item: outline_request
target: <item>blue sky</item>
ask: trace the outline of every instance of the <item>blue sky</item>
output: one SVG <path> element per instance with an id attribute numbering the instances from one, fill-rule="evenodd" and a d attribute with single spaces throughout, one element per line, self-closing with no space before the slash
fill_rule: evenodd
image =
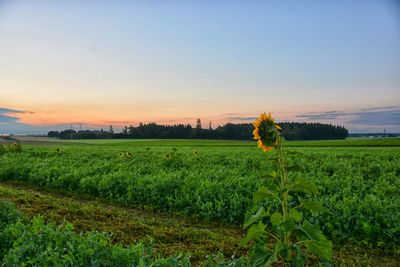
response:
<path id="1" fill-rule="evenodd" d="M 230 122 L 248 121 L 262 112 L 272 112 L 279 120 L 318 121 L 344 125 L 353 132 L 366 131 L 400 131 L 400 4 L 396 1 L 368 1 L 129 1 L 26 1 L 0 1 L 0 117 L 0 133 L 41 131 L 73 124 L 82 124 L 88 127 L 104 127 L 108 124 L 122 125 L 153 121 L 161 123 L 194 122 L 198 116 L 205 121 L 212 120 L 214 125 Z"/>

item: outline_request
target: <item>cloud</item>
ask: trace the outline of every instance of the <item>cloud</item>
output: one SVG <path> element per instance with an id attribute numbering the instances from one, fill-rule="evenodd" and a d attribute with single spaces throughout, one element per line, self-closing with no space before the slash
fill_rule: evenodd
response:
<path id="1" fill-rule="evenodd" d="M 34 113 L 29 111 L 18 110 L 1 107 L 0 108 L 0 123 L 18 123 L 20 119 L 18 116 L 18 114 L 32 113 Z"/>
<path id="2" fill-rule="evenodd" d="M 362 111 L 367 111 L 365 112 L 372 111 L 388 110 L 396 109 L 399 109 L 399 107 L 395 106 L 382 106 L 384 107 L 380 107 L 370 108 L 360 110 Z"/>
<path id="3" fill-rule="evenodd" d="M 253 121 L 258 118 L 256 117 L 228 117 L 229 120 L 233 120 L 244 121 Z"/>
<path id="4" fill-rule="evenodd" d="M 0 113 L 0 124 L 5 123 L 14 123 L 18 122 L 19 118 L 17 117 L 6 115 L 1 115 Z"/>
<path id="5" fill-rule="evenodd" d="M 25 113 L 25 111 L 17 110 L 6 108 L 0 107 L 0 114 L 16 113 Z"/>
<path id="6" fill-rule="evenodd" d="M 400 106 L 386 106 L 382 107 L 377 107 L 373 108 L 363 109 L 356 111 L 351 112 L 337 111 L 317 112 L 307 113 L 296 116 L 296 118 L 300 118 L 309 121 L 316 120 L 329 121 L 333 121 L 337 123 L 341 123 L 345 125 L 351 129 L 380 129 L 383 127 L 387 127 L 393 129 L 392 131 L 399 131 L 400 127 Z"/>
<path id="7" fill-rule="evenodd" d="M 106 121 L 102 124 L 95 124 L 83 122 L 75 121 L 67 123 L 48 125 L 36 125 L 28 124 L 20 122 L 19 114 L 34 113 L 30 111 L 19 110 L 2 107 L 0 107 L 0 134 L 47 134 L 48 131 L 52 130 L 56 130 L 60 131 L 62 130 L 69 129 L 72 125 L 75 130 L 80 128 L 81 126 L 85 129 L 95 129 L 108 128 L 109 124 L 127 123 L 124 121 Z"/>
<path id="8" fill-rule="evenodd" d="M 129 124 L 129 122 L 127 121 L 104 121 L 103 124 Z"/>
<path id="9" fill-rule="evenodd" d="M 37 126 L 21 123 L 20 120 L 19 114 L 32 113 L 34 112 L 13 109 L 2 107 L 0 107 L 0 134 L 21 133 L 39 133 L 44 132 L 42 128 Z"/>
<path id="10" fill-rule="evenodd" d="M 400 108 L 392 110 L 373 111 L 365 112 L 358 114 L 358 117 L 353 119 L 349 120 L 349 123 L 363 125 L 374 125 L 379 126 L 377 125 L 386 126 L 400 126 Z"/>
<path id="11" fill-rule="evenodd" d="M 0 124 L 13 123 L 18 123 L 19 121 L 19 117 L 14 114 L 21 114 L 26 113 L 25 111 L 12 109 L 1 107 L 0 108 Z"/>
<path id="12" fill-rule="evenodd" d="M 389 132 L 400 132 L 400 106 L 381 106 L 379 107 L 367 108 L 354 111 L 347 111 L 333 110 L 322 112 L 311 112 L 288 117 L 279 121 L 291 121 L 318 122 L 342 125 L 349 129 L 352 132 L 374 132 L 383 131 L 384 127 Z M 86 129 L 106 128 L 111 124 L 115 125 L 130 124 L 126 121 L 104 121 L 99 124 L 95 124 L 88 122 L 73 122 L 43 126 L 39 125 L 33 125 L 20 122 L 20 115 L 26 113 L 33 113 L 33 112 L 0 107 L 0 134 L 45 134 L 50 130 L 63 130 L 69 128 L 73 125 L 74 129 L 78 129 L 80 124 Z M 248 113 L 228 113 L 213 117 L 202 118 L 202 122 L 209 120 L 222 125 L 228 121 L 248 123 L 253 121 L 257 118 Z M 174 123 L 195 122 L 196 117 L 187 117 L 171 120 L 160 121 L 157 123 Z"/>
<path id="13" fill-rule="evenodd" d="M 336 119 L 340 116 L 347 115 L 346 113 L 338 111 L 326 111 L 328 112 L 324 112 L 318 113 L 320 112 L 315 112 L 298 115 L 297 114 L 296 118 L 303 118 L 311 120 L 321 120 Z"/>

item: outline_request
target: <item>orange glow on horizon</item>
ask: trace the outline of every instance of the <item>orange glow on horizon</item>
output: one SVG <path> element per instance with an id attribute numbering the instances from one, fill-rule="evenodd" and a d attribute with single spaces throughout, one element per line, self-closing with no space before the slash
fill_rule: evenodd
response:
<path id="1" fill-rule="evenodd" d="M 130 112 L 130 113 L 108 110 L 101 110 L 99 109 L 93 110 L 85 108 L 72 110 L 68 110 L 59 108 L 61 109 L 49 110 L 45 109 L 33 112 L 15 113 L 8 114 L 19 118 L 19 122 L 32 125 L 41 126 L 64 125 L 73 125 L 80 124 L 88 126 L 96 127 L 111 125 L 117 127 L 121 127 L 129 125 L 137 125 L 141 122 L 146 123 L 154 122 L 160 124 L 188 124 L 195 125 L 196 119 L 201 118 L 204 129 L 208 127 L 211 120 L 213 128 L 229 122 L 236 123 L 249 123 L 253 121 L 250 118 L 258 116 L 260 112 L 248 113 L 205 114 L 205 115 L 174 116 L 171 114 L 166 114 L 160 115 L 155 112 L 149 113 Z M 273 112 L 280 121 L 289 119 L 293 119 L 296 113 L 292 112 L 279 113 Z M 239 119 L 241 118 L 248 118 L 246 119 Z"/>

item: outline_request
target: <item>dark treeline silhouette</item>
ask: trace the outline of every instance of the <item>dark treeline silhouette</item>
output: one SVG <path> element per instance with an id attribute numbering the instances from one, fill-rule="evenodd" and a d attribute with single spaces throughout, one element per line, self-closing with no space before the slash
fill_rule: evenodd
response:
<path id="1" fill-rule="evenodd" d="M 100 130 L 81 130 L 77 131 L 70 129 L 66 129 L 68 130 L 58 131 L 49 131 L 47 135 L 49 136 L 47 137 L 57 137 L 61 139 L 101 139 L 114 138 L 114 134 L 111 132 Z"/>
<path id="2" fill-rule="evenodd" d="M 77 131 L 69 129 L 60 132 L 51 130 L 48 134 L 49 137 L 57 137 L 63 139 L 103 139 L 107 138 L 124 139 L 216 139 L 239 140 L 252 140 L 253 125 L 249 123 L 237 124 L 228 123 L 215 129 L 209 128 L 207 129 L 201 128 L 201 123 L 199 119 L 194 128 L 190 124 L 185 125 L 181 124 L 173 125 L 159 125 L 155 123 L 151 123 L 145 124 L 141 123 L 137 126 L 124 127 L 121 132 L 115 133 L 111 125 L 109 131 L 89 130 L 85 130 Z M 282 134 L 286 140 L 315 140 L 338 139 L 344 139 L 349 136 L 348 130 L 341 126 L 336 126 L 328 124 L 313 123 L 284 122 L 279 124 L 282 128 Z"/>

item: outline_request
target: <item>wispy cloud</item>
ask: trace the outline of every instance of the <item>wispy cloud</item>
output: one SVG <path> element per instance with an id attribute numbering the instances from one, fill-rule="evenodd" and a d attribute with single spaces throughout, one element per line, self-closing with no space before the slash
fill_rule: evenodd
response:
<path id="1" fill-rule="evenodd" d="M 363 125 L 371 125 L 392 126 L 400 126 L 400 108 L 390 110 L 372 111 L 364 112 L 357 114 L 356 118 L 349 120 L 349 123 Z"/>
<path id="2" fill-rule="evenodd" d="M 18 110 L 6 108 L 0 107 L 0 114 L 16 113 L 25 113 L 25 111 Z"/>
<path id="3" fill-rule="evenodd" d="M 14 123 L 18 122 L 19 118 L 14 116 L 5 115 L 1 115 L 0 113 L 0 124 L 3 123 Z"/>
<path id="4" fill-rule="evenodd" d="M 382 107 L 378 107 L 363 109 L 360 111 L 367 111 L 365 112 L 372 111 L 378 111 L 387 110 L 391 110 L 395 109 L 395 110 L 400 108 L 400 107 L 396 106 L 384 106 Z"/>
<path id="5" fill-rule="evenodd" d="M 12 109 L 1 107 L 0 108 L 0 124 L 9 123 L 18 123 L 19 121 L 19 117 L 15 114 L 22 114 L 27 112 L 25 111 Z"/>
<path id="6" fill-rule="evenodd" d="M 373 108 L 363 109 L 356 111 L 349 112 L 339 111 L 315 112 L 302 114 L 295 117 L 309 121 L 315 120 L 330 121 L 340 122 L 350 128 L 371 129 L 375 128 L 390 127 L 398 129 L 400 125 L 400 106 L 387 106 L 383 107 L 377 107 Z"/>
<path id="7" fill-rule="evenodd" d="M 255 117 L 241 117 L 238 116 L 234 117 L 228 117 L 229 120 L 242 121 L 253 121 L 257 118 Z"/>
<path id="8" fill-rule="evenodd" d="M 278 121 L 294 121 L 319 122 L 343 125 L 348 128 L 351 132 L 364 132 L 381 131 L 385 128 L 390 132 L 400 132 L 400 106 L 381 106 L 383 107 L 366 108 L 353 111 L 329 110 L 331 111 L 305 113 L 288 117 L 282 118 Z M 61 124 L 43 125 L 33 125 L 20 122 L 20 116 L 25 113 L 32 113 L 28 111 L 18 110 L 4 107 L 0 107 L 0 134 L 15 133 L 46 133 L 50 130 L 63 130 L 71 127 L 71 124 L 74 129 L 79 129 L 81 125 L 84 129 L 94 129 L 107 128 L 110 124 L 118 128 L 122 125 L 126 125 L 135 124 L 135 122 L 122 121 L 116 120 L 106 120 L 95 124 L 91 122 L 77 121 L 66 122 Z M 214 127 L 228 122 L 241 123 L 249 123 L 255 120 L 257 117 L 250 113 L 227 113 L 218 116 L 210 117 L 200 117 L 204 124 L 209 121 L 212 121 Z M 165 124 L 186 123 L 194 124 L 197 117 L 185 117 L 185 118 L 157 121 L 157 123 Z"/>

